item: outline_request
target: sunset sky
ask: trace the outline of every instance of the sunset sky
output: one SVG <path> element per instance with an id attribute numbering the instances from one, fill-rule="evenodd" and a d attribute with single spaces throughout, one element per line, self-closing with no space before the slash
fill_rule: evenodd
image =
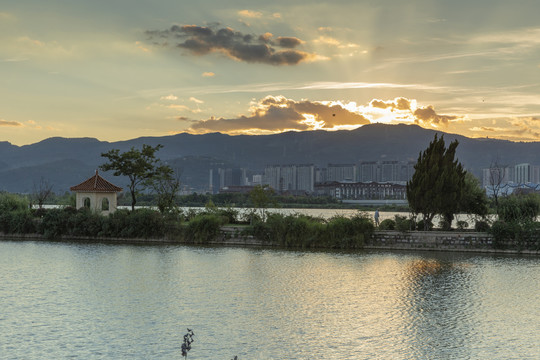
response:
<path id="1" fill-rule="evenodd" d="M 540 139 L 540 0 L 396 0 L 304 1 L 130 0 L 3 0 L 0 6 L 0 139 L 18 145 L 33 143 L 50 137 L 93 137 L 110 142 L 144 136 L 163 136 L 181 132 L 202 133 L 211 132 L 265 134 L 291 130 L 350 129 L 369 123 L 417 123 L 421 126 L 469 136 L 531 141 Z"/>

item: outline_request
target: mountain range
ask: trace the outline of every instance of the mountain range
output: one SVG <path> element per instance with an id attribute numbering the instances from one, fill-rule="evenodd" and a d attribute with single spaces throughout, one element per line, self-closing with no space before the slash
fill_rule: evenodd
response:
<path id="1" fill-rule="evenodd" d="M 436 132 L 444 136 L 447 145 L 456 138 L 459 142 L 456 155 L 464 167 L 479 177 L 482 169 L 496 161 L 500 164 L 512 165 L 520 163 L 539 164 L 540 142 L 514 142 L 487 138 L 477 139 L 422 128 L 416 125 L 403 125 L 371 124 L 353 130 L 333 131 L 286 132 L 272 135 L 242 135 L 234 136 L 218 133 L 196 135 L 184 133 L 160 137 L 142 137 L 126 141 L 110 142 L 89 138 L 50 138 L 30 145 L 18 146 L 5 142 L 0 142 L 0 191 L 30 193 L 42 177 L 52 185 L 55 193 L 62 193 L 93 175 L 96 169 L 107 160 L 100 155 L 112 149 L 128 150 L 132 147 L 141 148 L 143 144 L 165 146 L 156 154 L 161 160 L 180 170 L 182 183 L 196 190 L 208 189 L 209 169 L 226 168 L 246 168 L 262 174 L 266 165 L 289 164 L 314 164 L 319 167 L 326 167 L 328 163 L 345 164 L 383 160 L 416 161 L 420 152 L 426 148 Z M 119 186 L 125 187 L 127 182 L 104 172 L 104 177 Z"/>

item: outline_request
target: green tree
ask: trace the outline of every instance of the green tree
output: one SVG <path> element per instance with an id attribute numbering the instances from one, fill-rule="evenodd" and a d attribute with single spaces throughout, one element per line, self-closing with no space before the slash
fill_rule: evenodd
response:
<path id="1" fill-rule="evenodd" d="M 429 144 L 428 148 L 419 154 L 418 160 L 415 166 L 415 172 L 411 180 L 407 182 L 407 196 L 410 209 L 413 215 L 422 214 L 424 227 L 427 230 L 432 222 L 434 216 L 438 214 L 442 216 L 445 222 L 451 223 L 460 206 L 462 198 L 465 179 L 465 172 L 462 166 L 455 158 L 456 149 L 459 144 L 457 140 L 452 141 L 447 149 L 445 146 L 444 136 L 438 137 L 436 133 L 433 141 Z"/>
<path id="2" fill-rule="evenodd" d="M 113 170 L 113 176 L 125 176 L 129 178 L 129 183 L 128 187 L 132 198 L 131 207 L 134 211 L 138 193 L 148 187 L 153 179 L 171 177 L 173 172 L 171 168 L 167 165 L 162 164 L 160 160 L 154 154 L 162 147 L 161 143 L 154 147 L 149 145 L 143 144 L 142 149 L 135 149 L 133 146 L 128 152 L 120 153 L 119 149 L 113 149 L 105 153 L 102 153 L 101 156 L 107 158 L 108 162 L 99 167 L 104 171 Z"/>
<path id="3" fill-rule="evenodd" d="M 273 197 L 275 193 L 273 189 L 268 185 L 257 185 L 249 192 L 250 199 L 254 206 L 256 208 L 260 210 L 262 220 L 264 221 L 266 217 L 266 210 L 270 205 L 274 203 Z"/>
<path id="4" fill-rule="evenodd" d="M 163 213 L 173 212 L 178 210 L 177 200 L 178 192 L 180 188 L 180 176 L 178 171 L 173 173 L 174 172 L 165 171 L 158 174 L 152 179 L 150 181 L 150 186 L 152 190 L 156 195 L 156 200 L 157 206 L 160 212 Z"/>
<path id="5" fill-rule="evenodd" d="M 459 208 L 459 212 L 477 215 L 481 217 L 485 217 L 488 212 L 488 203 L 489 201 L 485 191 L 480 185 L 479 180 L 473 175 L 469 172 L 466 172 L 464 182 L 464 186 L 461 200 Z"/>

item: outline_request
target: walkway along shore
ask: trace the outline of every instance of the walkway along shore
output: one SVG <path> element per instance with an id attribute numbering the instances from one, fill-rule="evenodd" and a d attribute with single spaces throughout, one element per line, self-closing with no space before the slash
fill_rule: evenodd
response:
<path id="1" fill-rule="evenodd" d="M 540 256 L 540 250 L 494 249 L 492 236 L 486 233 L 474 232 L 413 231 L 409 232 L 387 231 L 376 231 L 362 248 L 368 250 L 400 250 L 433 251 L 466 252 L 497 254 L 515 254 Z M 0 233 L 0 239 L 4 240 L 27 241 L 77 242 L 94 243 L 135 244 L 179 244 L 192 245 L 192 242 L 168 238 L 120 238 L 98 237 L 66 237 L 50 240 L 39 234 L 6 234 Z M 227 226 L 222 228 L 219 236 L 215 239 L 203 244 L 207 245 L 234 246 L 264 247 L 280 247 L 277 244 L 266 242 L 248 235 L 242 235 L 240 228 L 233 226 Z"/>

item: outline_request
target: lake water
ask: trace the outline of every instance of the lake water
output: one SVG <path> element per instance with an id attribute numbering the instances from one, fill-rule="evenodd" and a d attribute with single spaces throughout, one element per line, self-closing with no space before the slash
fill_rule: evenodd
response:
<path id="1" fill-rule="evenodd" d="M 180 346 L 187 327 L 195 331 L 195 341 L 187 359 L 230 359 L 236 354 L 240 360 L 274 359 L 540 359 L 540 258 L 408 252 L 311 252 L 268 249 L 87 244 L 0 241 L 0 359 L 180 359 Z"/>

